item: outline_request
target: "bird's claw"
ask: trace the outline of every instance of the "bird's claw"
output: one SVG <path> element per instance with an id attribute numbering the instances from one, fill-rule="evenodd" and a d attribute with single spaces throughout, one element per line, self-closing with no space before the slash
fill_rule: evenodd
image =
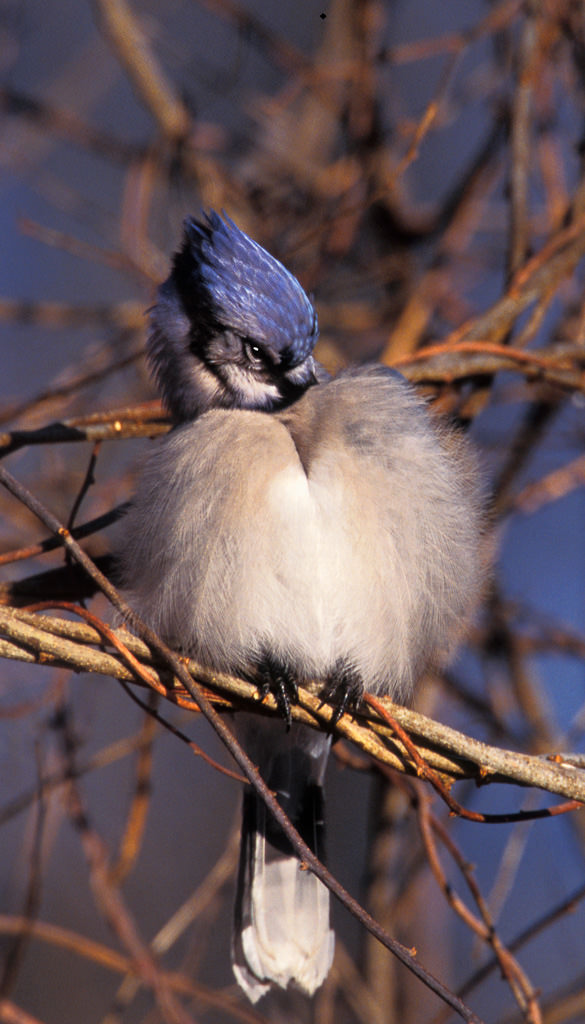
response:
<path id="1" fill-rule="evenodd" d="M 360 674 L 353 666 L 343 662 L 339 662 L 330 674 L 326 686 L 321 692 L 322 703 L 328 703 L 334 706 L 334 711 L 330 723 L 331 727 L 335 727 L 346 711 L 355 709 L 363 693 L 363 684 Z"/>
<path id="2" fill-rule="evenodd" d="M 259 693 L 263 700 L 270 693 L 274 696 L 278 709 L 285 721 L 288 730 L 290 729 L 292 720 L 291 711 L 291 705 L 298 703 L 298 686 L 294 675 L 285 663 L 271 654 L 264 653 L 257 665 L 257 681 Z"/>

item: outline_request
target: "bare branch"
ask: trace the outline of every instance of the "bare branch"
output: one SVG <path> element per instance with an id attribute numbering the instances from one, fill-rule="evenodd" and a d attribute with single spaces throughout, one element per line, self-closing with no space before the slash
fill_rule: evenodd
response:
<path id="1" fill-rule="evenodd" d="M 585 802 L 585 771 L 566 762 L 554 751 L 549 758 L 536 757 L 487 745 L 419 713 L 384 698 L 379 702 L 416 741 L 418 752 L 429 766 L 446 778 L 453 780 L 471 778 L 481 785 L 506 782 L 535 787 L 566 798 Z M 87 625 L 26 612 L 19 609 L 0 608 L 0 656 L 33 663 L 66 667 L 76 672 L 98 673 L 129 682 L 141 682 L 119 653 L 94 649 L 103 645 L 103 634 Z M 395 769 L 415 776 L 419 774 L 402 742 L 393 733 L 381 716 L 365 708 L 363 713 L 344 716 L 335 729 L 374 759 Z M 246 680 L 211 671 L 191 660 L 183 659 L 191 679 L 205 688 L 208 699 L 224 710 L 245 708 L 279 715 L 276 700 L 270 695 L 264 698 L 260 709 L 257 688 Z M 198 706 L 156 655 L 156 651 L 124 629 L 114 631 L 136 658 L 159 692 L 181 706 L 196 711 Z M 301 687 L 298 705 L 291 707 L 293 719 L 326 731 L 335 710 Z"/>

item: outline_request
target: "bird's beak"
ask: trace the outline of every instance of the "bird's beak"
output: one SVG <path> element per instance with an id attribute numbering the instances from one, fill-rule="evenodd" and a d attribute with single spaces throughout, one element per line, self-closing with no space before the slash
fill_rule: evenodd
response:
<path id="1" fill-rule="evenodd" d="M 289 370 L 286 374 L 287 381 L 295 387 L 306 388 L 318 383 L 315 361 L 311 354 L 301 363 Z"/>

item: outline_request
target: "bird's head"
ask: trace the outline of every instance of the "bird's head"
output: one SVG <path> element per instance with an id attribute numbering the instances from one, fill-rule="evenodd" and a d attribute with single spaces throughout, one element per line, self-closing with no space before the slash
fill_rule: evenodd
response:
<path id="1" fill-rule="evenodd" d="M 269 410 L 289 405 L 317 380 L 312 353 L 318 334 L 316 313 L 302 287 L 284 266 L 238 228 L 230 219 L 211 211 L 200 221 L 190 218 L 185 221 L 183 241 L 173 260 L 170 278 L 160 287 L 156 304 L 151 311 L 151 327 L 148 344 L 149 358 L 166 406 L 177 422 L 189 420 L 210 408 L 221 407 Z"/>

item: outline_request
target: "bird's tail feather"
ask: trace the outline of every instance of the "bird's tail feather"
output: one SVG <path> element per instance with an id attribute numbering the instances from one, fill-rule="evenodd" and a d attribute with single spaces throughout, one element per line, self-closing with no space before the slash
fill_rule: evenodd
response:
<path id="1" fill-rule="evenodd" d="M 311 996 L 322 983 L 330 970 L 334 949 L 334 936 L 329 924 L 329 892 L 310 870 L 303 867 L 286 838 L 255 792 L 248 790 L 244 797 L 242 834 L 232 949 L 233 968 L 237 981 L 254 1003 L 274 985 L 284 989 L 292 985 Z M 304 730 L 274 753 L 274 733 L 270 748 L 263 753 L 261 746 L 253 751 L 260 763 L 261 773 L 304 840 L 320 858 L 323 854 L 323 799 L 321 783 L 330 741 Z M 298 738 L 302 741 L 298 747 L 294 743 Z"/>

